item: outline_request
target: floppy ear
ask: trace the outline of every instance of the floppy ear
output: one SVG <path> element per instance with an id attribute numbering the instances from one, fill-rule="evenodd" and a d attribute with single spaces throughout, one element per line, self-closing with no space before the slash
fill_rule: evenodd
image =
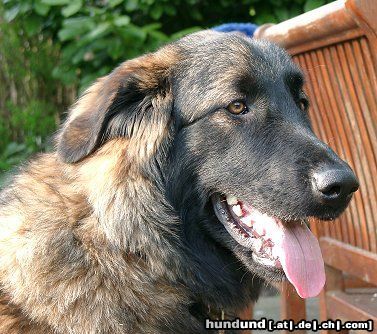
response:
<path id="1" fill-rule="evenodd" d="M 170 119 L 170 114 L 166 115 L 171 109 L 165 104 L 171 104 L 170 87 L 170 71 L 176 59 L 173 53 L 163 49 L 156 53 L 147 55 L 124 63 L 107 76 L 100 79 L 87 90 L 71 109 L 67 120 L 58 136 L 57 151 L 62 160 L 68 163 L 78 162 L 93 152 L 107 140 L 116 137 L 129 137 L 142 134 L 139 132 L 145 132 L 146 122 L 151 121 L 157 122 L 157 118 Z"/>

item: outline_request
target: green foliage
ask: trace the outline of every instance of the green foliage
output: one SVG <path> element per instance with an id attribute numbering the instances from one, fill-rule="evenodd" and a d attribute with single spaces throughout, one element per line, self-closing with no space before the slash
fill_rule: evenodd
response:
<path id="1" fill-rule="evenodd" d="M 59 117 L 59 111 L 64 108 L 56 98 L 59 86 L 51 73 L 58 63 L 59 49 L 48 37 L 38 33 L 40 24 L 39 18 L 32 16 L 30 20 L 21 23 L 22 19 L 16 19 L 16 15 L 21 15 L 26 10 L 30 10 L 30 6 L 25 6 L 21 3 L 9 12 L 4 12 L 0 4 L 0 148 L 0 176 L 14 165 L 22 161 L 33 152 L 45 149 L 47 139 L 56 128 Z M 11 25 L 1 18 L 13 18 Z M 63 101 L 63 90 L 61 89 L 60 100 Z"/>
<path id="2" fill-rule="evenodd" d="M 49 139 L 51 135 L 56 128 L 55 113 L 55 107 L 51 104 L 41 101 L 32 100 L 27 105 L 20 107 L 8 102 L 9 117 L 3 119 L 4 121 L 0 123 L 0 180 L 1 178 L 1 172 L 4 172 L 26 159 L 31 153 L 45 150 L 50 144 Z M 0 184 L 1 187 L 1 179 Z"/>
<path id="3" fill-rule="evenodd" d="M 15 142 L 10 142 L 0 156 L 0 169 L 4 171 L 5 171 L 9 169 L 14 165 L 18 164 L 28 157 L 32 152 L 33 151 L 24 144 L 19 144 Z"/>
<path id="4" fill-rule="evenodd" d="M 307 0 L 305 3 L 304 8 L 305 12 L 312 10 L 325 4 L 327 2 L 324 0 Z"/>
<path id="5" fill-rule="evenodd" d="M 278 22 L 324 4 L 327 0 L 243 0 L 238 2 L 231 0 L 211 1 L 189 0 L 107 0 L 103 1 L 67 0 L 6 0 L 5 5 L 5 13 L 4 18 L 9 22 L 16 20 L 21 21 L 21 29 L 30 36 L 40 33 L 51 36 L 52 40 L 62 47 L 58 66 L 52 71 L 53 77 L 65 84 L 77 83 L 81 90 L 88 86 L 94 79 L 107 73 L 123 60 L 135 57 L 142 53 L 151 51 L 172 39 L 177 38 L 187 33 L 224 22 L 254 22 L 260 24 L 268 22 Z"/>
<path id="6" fill-rule="evenodd" d="M 54 119 L 55 108 L 50 104 L 42 101 L 31 100 L 27 105 L 22 107 L 13 105 L 9 103 L 8 107 L 10 111 L 10 116 L 8 122 L 8 129 L 7 127 L 8 136 L 15 136 L 22 139 L 27 148 L 33 151 L 44 149 L 45 140 L 47 139 L 56 128 L 56 122 Z"/>
<path id="7" fill-rule="evenodd" d="M 27 148 L 25 144 L 19 144 L 15 142 L 10 142 L 6 147 L 4 151 L 1 152 L 0 157 L 0 171 L 0 190 L 5 182 L 6 178 L 8 174 L 7 171 L 11 169 L 12 167 L 17 165 L 29 157 L 32 152 L 31 150 Z"/>
<path id="8" fill-rule="evenodd" d="M 22 160 L 31 153 L 45 148 L 45 142 L 49 134 L 55 130 L 63 111 L 73 100 L 75 96 L 99 77 L 106 74 L 123 61 L 153 50 L 163 44 L 189 33 L 205 28 L 228 22 L 253 22 L 259 24 L 282 21 L 329 2 L 329 0 L 213 0 L 204 1 L 198 0 L 4 0 L 0 2 L 0 80 L 6 85 L 0 85 L 0 173 Z"/>

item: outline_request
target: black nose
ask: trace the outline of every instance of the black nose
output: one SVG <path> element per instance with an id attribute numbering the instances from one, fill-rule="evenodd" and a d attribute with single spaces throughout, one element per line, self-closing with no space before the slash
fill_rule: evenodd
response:
<path id="1" fill-rule="evenodd" d="M 351 169 L 347 167 L 333 168 L 330 167 L 321 169 L 313 174 L 313 190 L 324 204 L 328 204 L 332 206 L 340 206 L 344 205 L 346 201 L 348 201 L 352 194 L 359 189 L 359 183 Z"/>

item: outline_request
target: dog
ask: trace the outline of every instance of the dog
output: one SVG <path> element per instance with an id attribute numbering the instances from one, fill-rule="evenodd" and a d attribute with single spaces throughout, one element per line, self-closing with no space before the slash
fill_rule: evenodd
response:
<path id="1" fill-rule="evenodd" d="M 318 294 L 324 283 L 323 261 L 317 241 L 306 225 L 307 217 L 332 220 L 345 209 L 359 184 L 349 166 L 313 134 L 308 116 L 308 99 L 303 91 L 304 75 L 283 49 L 267 41 L 251 39 L 238 33 L 203 31 L 185 37 L 154 52 L 123 63 L 108 75 L 97 80 L 72 107 L 56 138 L 56 151 L 42 154 L 23 166 L 0 195 L 0 333 L 205 333 L 204 321 L 215 309 L 235 314 L 257 299 L 263 284 L 275 280 L 289 279 L 303 298 Z"/>

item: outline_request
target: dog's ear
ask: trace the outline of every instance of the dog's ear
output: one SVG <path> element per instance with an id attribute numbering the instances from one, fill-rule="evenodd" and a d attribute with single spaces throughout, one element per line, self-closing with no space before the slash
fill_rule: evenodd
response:
<path id="1" fill-rule="evenodd" d="M 62 160 L 68 163 L 78 162 L 93 152 L 107 140 L 116 137 L 132 137 L 146 131 L 146 123 L 160 121 L 156 118 L 170 119 L 169 110 L 172 99 L 170 91 L 170 70 L 177 60 L 174 52 L 162 49 L 156 53 L 146 55 L 124 63 L 107 76 L 100 79 L 88 89 L 72 108 L 67 120 L 58 136 L 57 145 L 57 151 Z"/>

